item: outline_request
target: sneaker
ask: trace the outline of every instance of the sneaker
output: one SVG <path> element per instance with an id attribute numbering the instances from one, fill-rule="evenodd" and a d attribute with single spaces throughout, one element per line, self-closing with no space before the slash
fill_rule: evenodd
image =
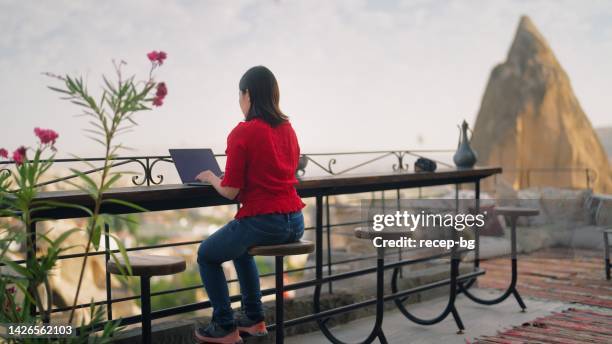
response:
<path id="1" fill-rule="evenodd" d="M 236 313 L 234 319 L 238 330 L 240 334 L 247 334 L 251 336 L 260 337 L 267 336 L 268 332 L 266 328 L 266 325 L 263 319 L 259 320 L 253 320 L 248 317 L 243 311 L 234 312 Z"/>
<path id="2" fill-rule="evenodd" d="M 234 326 L 230 329 L 225 329 L 215 322 L 211 321 L 209 325 L 205 328 L 197 326 L 194 335 L 195 338 L 198 343 L 210 343 L 233 344 L 242 344 L 243 341 L 239 334 L 238 329 Z"/>

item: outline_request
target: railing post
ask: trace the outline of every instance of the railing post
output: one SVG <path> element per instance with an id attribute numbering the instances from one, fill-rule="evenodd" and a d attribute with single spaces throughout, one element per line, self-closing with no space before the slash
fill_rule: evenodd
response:
<path id="1" fill-rule="evenodd" d="M 322 196 L 318 194 L 315 198 L 316 202 L 315 203 L 315 219 L 315 277 L 316 283 L 315 288 L 315 292 L 313 296 L 313 312 L 317 313 L 320 309 L 320 301 L 319 297 L 322 283 L 321 283 L 323 276 L 323 240 L 322 235 L 323 225 L 322 210 L 323 212 Z"/>
<path id="2" fill-rule="evenodd" d="M 105 280 L 106 296 L 107 320 L 113 320 L 112 307 L 112 301 L 111 280 L 111 275 L 107 268 L 108 261 L 110 260 L 110 242 L 109 238 L 110 234 L 110 230 L 109 225 L 105 222 L 104 230 L 105 236 L 104 240 L 105 244 Z"/>
<path id="3" fill-rule="evenodd" d="M 316 250 L 315 261 L 315 274 L 317 280 L 321 280 L 323 276 L 323 240 L 322 236 L 323 226 L 323 218 L 322 220 L 323 213 L 322 196 L 317 194 L 316 199 L 316 210 L 315 239 Z"/>
<path id="4" fill-rule="evenodd" d="M 325 208 L 326 216 L 325 214 L 326 224 L 326 234 L 327 256 L 327 264 L 328 276 L 332 274 L 332 255 L 331 234 L 330 215 L 329 196 L 325 196 Z M 328 284 L 328 290 L 330 294 L 333 293 L 331 280 Z"/>
<path id="5" fill-rule="evenodd" d="M 36 259 L 37 244 L 36 243 L 36 221 L 32 221 L 30 225 L 27 230 L 26 243 L 26 267 L 30 272 L 32 268 L 31 263 L 33 259 Z M 29 309 L 30 315 L 34 317 L 37 314 L 35 302 L 30 301 L 29 305 Z M 35 291 L 36 286 L 33 285 L 31 279 L 28 283 L 28 293 L 33 296 Z"/>
<path id="6" fill-rule="evenodd" d="M 151 313 L 150 276 L 140 276 L 141 294 L 140 298 L 141 302 L 142 323 L 141 332 L 141 339 L 142 343 L 151 344 L 151 322 L 152 318 Z"/>
<path id="7" fill-rule="evenodd" d="M 150 165 L 150 161 L 148 157 L 145 159 L 146 163 L 146 169 L 145 173 L 146 183 L 147 186 L 151 186 L 150 185 L 152 178 L 152 173 Z"/>
<path id="8" fill-rule="evenodd" d="M 458 211 L 459 205 L 459 194 L 460 184 L 455 184 L 455 213 L 459 212 Z"/>
<path id="9" fill-rule="evenodd" d="M 275 324 L 276 322 L 275 331 L 275 342 L 278 344 L 284 343 L 284 294 L 284 279 L 284 265 L 283 256 L 275 256 L 275 283 L 276 287 L 275 294 Z"/>
<path id="10" fill-rule="evenodd" d="M 396 191 L 396 199 L 397 211 L 401 211 L 401 195 L 399 187 Z M 398 247 L 398 261 L 401 261 L 402 259 L 402 246 Z M 399 275 L 400 279 L 403 279 L 403 267 L 400 267 Z"/>
<path id="11" fill-rule="evenodd" d="M 477 268 L 479 267 L 479 253 L 480 247 L 479 245 L 480 233 L 477 229 L 475 232 L 475 241 L 474 262 L 474 267 Z M 474 194 L 475 200 L 476 213 L 477 215 L 480 211 L 480 179 L 478 179 L 475 183 L 475 196 Z"/>

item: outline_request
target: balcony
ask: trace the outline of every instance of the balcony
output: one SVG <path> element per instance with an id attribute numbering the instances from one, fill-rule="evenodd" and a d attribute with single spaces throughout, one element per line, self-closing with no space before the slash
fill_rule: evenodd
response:
<path id="1" fill-rule="evenodd" d="M 504 331 L 571 308 L 596 307 L 596 313 L 609 314 L 611 286 L 603 276 L 602 247 L 595 247 L 592 239 L 579 240 L 571 237 L 596 235 L 608 223 L 609 201 L 586 190 L 562 190 L 531 189 L 518 199 L 548 210 L 547 217 L 519 223 L 518 291 L 524 296 L 529 312 L 518 313 L 519 308 L 512 297 L 495 307 L 476 304 L 463 295 L 458 285 L 464 283 L 480 297 L 494 297 L 509 284 L 509 229 L 507 224 L 498 227 L 498 233 L 478 234 L 475 250 L 465 250 L 459 260 L 451 251 L 443 249 L 387 249 L 384 253 L 384 317 L 382 328 L 389 343 L 422 342 L 464 342 L 479 338 L 483 342 L 493 342 L 497 331 Z M 495 204 L 497 179 L 504 177 L 500 168 L 480 167 L 469 170 L 456 170 L 448 164 L 449 151 L 399 151 L 389 151 L 307 154 L 303 156 L 297 189 L 306 204 L 306 238 L 316 243 L 315 254 L 287 258 L 285 268 L 285 310 L 287 343 L 325 342 L 334 337 L 352 341 L 367 337 L 375 323 L 376 287 L 375 281 L 376 263 L 380 256 L 368 241 L 355 238 L 352 229 L 369 225 L 361 210 L 363 201 L 377 201 L 387 207 L 400 209 L 404 199 L 445 200 L 452 204 L 461 202 L 477 208 Z M 191 340 L 194 319 L 205 323 L 211 307 L 198 276 L 195 254 L 200 241 L 234 215 L 235 205 L 220 196 L 210 187 L 195 187 L 176 184 L 171 158 L 167 156 L 117 158 L 113 169 L 143 168 L 124 182 L 124 186 L 110 190 L 107 196 L 135 203 L 145 208 L 148 212 L 137 212 L 120 204 L 107 204 L 102 212 L 131 217 L 138 225 L 133 227 L 120 223 L 107 223 L 104 230 L 122 239 L 128 251 L 183 256 L 189 267 L 184 273 L 152 279 L 153 329 L 155 342 Z M 139 336 L 141 322 L 138 284 L 117 279 L 106 270 L 106 264 L 118 250 L 107 237 L 97 250 L 89 254 L 87 289 L 78 307 L 85 311 L 92 297 L 96 305 L 104 307 L 106 320 L 121 318 L 126 329 L 116 337 L 118 341 L 131 342 Z M 70 272 L 84 256 L 81 250 L 75 249 L 61 256 L 60 272 L 52 282 L 56 290 L 51 322 L 65 322 L 70 300 L 62 299 L 62 288 L 73 288 Z M 46 219 L 30 228 L 30 234 L 82 225 L 83 210 L 72 207 L 59 207 L 42 211 L 39 216 Z M 61 190 L 63 184 L 77 175 L 64 175 L 42 183 L 39 199 L 91 207 L 91 199 L 79 190 Z M 257 258 L 268 315 L 273 315 L 274 275 L 271 259 Z M 409 168 L 414 159 L 425 155 L 438 161 L 439 170 L 434 173 L 415 173 Z M 560 235 L 551 230 L 547 219 L 570 209 L 576 213 Z M 236 307 L 240 299 L 236 276 L 230 265 L 225 270 Z M 400 304 L 421 320 L 435 318 L 430 327 L 410 321 L 398 308 Z M 56 160 L 65 166 L 79 165 L 75 159 Z M 25 265 L 27 257 L 19 257 L 20 247 L 15 254 L 15 262 Z M 267 323 L 273 340 L 274 320 L 270 318 Z M 575 220 L 583 214 L 586 218 L 577 225 Z M 462 322 L 466 330 L 456 334 Z M 92 174 L 98 169 L 90 168 L 84 172 Z M 100 159 L 86 159 L 95 165 Z M 586 186 L 591 175 L 586 171 Z M 460 316 L 453 314 L 451 303 Z M 483 187 L 490 180 L 493 187 Z"/>

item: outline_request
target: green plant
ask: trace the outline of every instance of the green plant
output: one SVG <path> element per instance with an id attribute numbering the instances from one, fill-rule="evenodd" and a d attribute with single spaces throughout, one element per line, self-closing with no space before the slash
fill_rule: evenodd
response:
<path id="1" fill-rule="evenodd" d="M 90 93 L 82 77 L 62 76 L 47 74 L 63 82 L 63 87 L 48 87 L 52 90 L 61 93 L 65 99 L 82 108 L 84 116 L 89 117 L 91 128 L 87 129 L 90 138 L 104 147 L 104 160 L 98 181 L 94 181 L 90 176 L 73 169 L 72 172 L 79 176 L 85 185 L 71 184 L 89 194 L 94 203 L 87 228 L 87 241 L 78 280 L 77 288 L 75 293 L 69 318 L 69 323 L 73 320 L 81 288 L 87 260 L 92 247 L 98 250 L 105 223 L 104 218 L 109 215 L 102 214 L 102 205 L 109 203 L 113 203 L 132 208 L 136 211 L 147 211 L 138 205 L 116 199 L 106 198 L 102 196 L 118 181 L 122 174 L 118 172 L 111 172 L 112 160 L 117 157 L 117 152 L 124 147 L 115 142 L 116 137 L 120 134 L 133 128 L 136 124 L 133 115 L 138 112 L 151 109 L 150 104 L 154 106 L 161 106 L 167 93 L 166 83 L 162 82 L 154 82 L 153 73 L 157 67 L 161 66 L 166 57 L 166 53 L 153 51 L 147 55 L 151 64 L 148 80 L 137 82 L 134 75 L 124 78 L 121 68 L 127 63 L 123 62 L 113 62 L 117 81 L 111 82 L 106 76 L 102 76 L 104 84 L 102 93 L 97 101 Z M 115 238 L 120 247 L 124 260 L 129 261 L 120 241 Z M 129 217 L 116 216 L 115 219 L 131 223 Z M 130 268 L 128 263 L 128 271 L 122 271 L 123 274 L 131 274 Z M 116 254 L 111 253 L 112 259 L 117 260 Z M 155 97 L 150 95 L 155 89 Z"/>
<path id="2" fill-rule="evenodd" d="M 32 228 L 33 223 L 43 219 L 38 217 L 39 212 L 52 208 L 58 204 L 36 200 L 39 182 L 44 173 L 52 166 L 55 149 L 54 144 L 59 134 L 51 130 L 35 128 L 34 132 L 40 140 L 37 147 L 33 148 L 22 146 L 13 152 L 12 157 L 15 163 L 15 172 L 4 170 L 0 175 L 0 218 L 5 219 L 0 232 L 0 263 L 6 267 L 0 277 L 0 287 L 4 292 L 0 296 L 0 323 L 47 323 L 50 319 L 50 312 L 53 299 L 48 277 L 57 262 L 59 255 L 70 247 L 62 247 L 62 243 L 72 234 L 80 229 L 74 228 L 64 232 L 55 239 L 51 239 L 47 232 L 39 234 L 25 233 L 25 229 Z M 9 257 L 10 246 L 14 244 L 26 247 L 26 262 L 19 264 Z M 41 255 L 36 253 L 33 243 L 45 243 L 46 249 Z M 0 149 L 0 157 L 9 158 L 5 149 Z M 35 151 L 32 161 L 27 159 L 28 151 Z M 51 150 L 51 155 L 45 159 L 41 157 Z M 38 311 L 38 317 L 31 311 L 33 307 Z M 48 301 L 44 305 L 43 300 Z"/>
<path id="3" fill-rule="evenodd" d="M 73 323 L 86 265 L 92 249 L 98 250 L 102 236 L 107 235 L 102 228 L 109 224 L 125 223 L 129 230 L 134 230 L 134 216 L 113 216 L 103 213 L 103 205 L 109 203 L 119 204 L 131 208 L 135 211 L 146 211 L 143 207 L 120 200 L 107 198 L 103 196 L 120 178 L 122 174 L 111 171 L 112 161 L 123 146 L 115 142 L 117 136 L 135 126 L 133 115 L 137 112 L 152 109 L 149 105 L 161 106 L 167 93 L 166 84 L 153 79 L 153 71 L 161 65 L 166 57 L 165 52 L 152 52 L 147 55 L 152 64 L 146 81 L 136 81 L 134 76 L 123 79 L 122 68 L 125 62 L 114 63 L 117 80 L 112 82 L 104 75 L 102 96 L 96 101 L 87 89 L 82 77 L 48 75 L 62 82 L 62 86 L 49 88 L 62 94 L 63 98 L 83 108 L 83 115 L 91 117 L 91 128 L 87 130 L 93 140 L 104 146 L 105 158 L 97 180 L 75 169 L 71 170 L 83 183 L 67 182 L 85 192 L 92 198 L 94 205 L 91 209 L 75 204 L 38 201 L 37 196 L 41 178 L 53 164 L 55 151 L 54 144 L 59 135 L 52 130 L 35 128 L 35 133 L 41 141 L 36 148 L 20 147 L 13 152 L 12 159 L 15 164 L 14 172 L 7 169 L 0 169 L 0 219 L 4 219 L 0 231 L 0 266 L 12 269 L 11 273 L 0 273 L 0 289 L 5 292 L 0 294 L 0 323 L 46 323 L 50 321 L 53 296 L 48 278 L 54 268 L 60 254 L 70 248 L 61 246 L 76 231 L 85 231 L 87 238 L 77 286 L 68 321 Z M 88 215 L 88 221 L 85 229 L 73 228 L 52 239 L 48 234 L 29 231 L 37 221 L 46 220 L 39 215 L 55 207 L 67 207 L 76 208 Z M 77 337 L 67 338 L 62 341 L 79 343 L 94 342 L 109 342 L 112 335 L 118 328 L 119 321 L 109 321 L 98 331 L 105 317 L 104 308 L 90 305 L 90 322 L 81 321 Z M 13 245 L 25 247 L 26 263 L 18 262 L 9 254 Z M 123 258 L 128 261 L 126 250 L 120 239 L 108 234 L 116 243 Z M 49 342 L 51 338 L 37 339 L 20 339 L 19 342 Z M 35 248 L 38 242 L 45 244 L 46 250 L 39 254 Z M 8 152 L 4 149 L 0 149 L 0 157 L 8 159 Z M 29 160 L 27 156 L 29 151 L 34 151 L 34 158 Z M 49 151 L 53 152 L 47 158 L 41 158 Z M 130 274 L 129 264 L 123 274 Z M 117 260 L 115 253 L 111 252 L 112 259 Z M 98 335 L 91 336 L 96 330 Z M 92 167 L 89 162 L 82 161 Z"/>

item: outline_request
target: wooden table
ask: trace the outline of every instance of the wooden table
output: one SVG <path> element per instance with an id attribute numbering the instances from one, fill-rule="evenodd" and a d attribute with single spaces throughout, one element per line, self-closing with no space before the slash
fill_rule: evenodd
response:
<path id="1" fill-rule="evenodd" d="M 467 183 L 479 183 L 480 179 L 496 174 L 501 173 L 502 169 L 498 167 L 481 167 L 467 170 L 453 169 L 430 173 L 429 172 L 413 173 L 402 172 L 384 173 L 340 175 L 301 178 L 296 187 L 300 196 L 304 198 L 406 188 L 410 188 Z M 236 204 L 233 201 L 226 199 L 217 193 L 212 186 L 194 186 L 179 184 L 169 184 L 167 185 L 157 185 L 114 188 L 105 193 L 104 197 L 118 199 L 136 204 L 150 211 L 161 211 L 229 204 Z M 59 191 L 41 192 L 36 196 L 37 201 L 50 201 L 70 203 L 92 208 L 93 202 L 89 195 L 79 189 L 71 191 Z M 60 207 L 46 211 L 38 212 L 38 216 L 53 219 L 62 219 L 88 216 L 82 211 L 77 209 Z M 102 213 L 116 214 L 133 213 L 138 211 L 131 208 L 115 204 L 103 204 Z M 477 186 L 477 195 L 479 190 Z"/>

